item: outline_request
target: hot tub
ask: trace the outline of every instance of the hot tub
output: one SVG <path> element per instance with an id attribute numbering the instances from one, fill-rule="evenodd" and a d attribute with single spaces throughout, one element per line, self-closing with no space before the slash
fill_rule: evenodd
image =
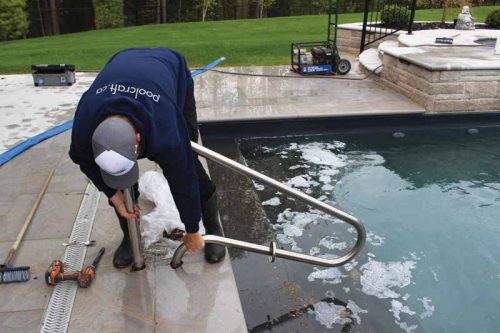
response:
<path id="1" fill-rule="evenodd" d="M 384 83 L 398 91 L 425 107 L 428 112 L 485 111 L 500 111 L 500 55 L 495 53 L 495 48 L 491 43 L 486 45 L 480 40 L 492 40 L 500 37 L 500 30 L 479 29 L 472 31 L 465 31 L 449 29 L 415 31 L 412 35 L 400 34 L 398 38 L 399 46 L 388 43 L 380 45 L 379 52 L 382 57 L 383 67 L 381 78 Z M 436 43 L 436 38 L 453 38 L 453 43 L 449 45 Z"/>

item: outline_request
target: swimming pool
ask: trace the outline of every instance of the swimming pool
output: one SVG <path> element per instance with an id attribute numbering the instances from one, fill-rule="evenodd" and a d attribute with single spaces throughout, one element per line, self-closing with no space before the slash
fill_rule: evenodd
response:
<path id="1" fill-rule="evenodd" d="M 279 260 L 271 265 L 264 256 L 231 250 L 232 262 L 248 327 L 251 331 L 308 332 L 332 331 L 349 332 L 490 332 L 500 325 L 500 318 L 496 313 L 500 303 L 500 145 L 500 128 L 494 124 L 474 123 L 448 125 L 441 126 L 395 126 L 324 132 L 293 135 L 208 141 L 208 145 L 245 163 L 252 168 L 353 214 L 364 222 L 368 234 L 366 246 L 353 262 L 341 268 L 324 268 Z M 211 171 L 221 193 L 222 204 L 221 211 L 226 236 L 266 244 L 271 239 L 276 239 L 280 247 L 318 256 L 337 256 L 353 245 L 355 233 L 351 227 L 260 185 L 210 165 Z"/>

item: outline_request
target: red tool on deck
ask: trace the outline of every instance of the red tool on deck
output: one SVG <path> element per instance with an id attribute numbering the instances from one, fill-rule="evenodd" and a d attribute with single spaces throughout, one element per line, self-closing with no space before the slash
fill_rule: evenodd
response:
<path id="1" fill-rule="evenodd" d="M 58 259 L 54 260 L 49 267 L 45 274 L 45 282 L 49 285 L 54 286 L 60 282 L 64 281 L 73 280 L 78 282 L 79 287 L 88 288 L 94 279 L 97 266 L 105 251 L 105 248 L 101 248 L 98 254 L 94 260 L 91 265 L 84 267 L 81 271 L 73 272 L 64 272 L 64 264 Z"/>

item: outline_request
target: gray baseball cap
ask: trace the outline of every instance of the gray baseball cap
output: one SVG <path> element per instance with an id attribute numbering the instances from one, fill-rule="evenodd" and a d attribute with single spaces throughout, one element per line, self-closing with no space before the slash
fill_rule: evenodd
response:
<path id="1" fill-rule="evenodd" d="M 116 117 L 110 117 L 101 122 L 94 131 L 92 138 L 92 143 L 95 161 L 100 168 L 101 174 L 104 182 L 110 187 L 114 189 L 120 190 L 132 187 L 138 180 L 139 171 L 137 161 L 137 152 L 136 133 L 132 125 L 122 118 Z"/>

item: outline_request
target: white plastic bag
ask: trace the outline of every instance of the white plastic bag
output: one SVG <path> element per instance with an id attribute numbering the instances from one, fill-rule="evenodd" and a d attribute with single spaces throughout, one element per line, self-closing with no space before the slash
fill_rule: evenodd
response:
<path id="1" fill-rule="evenodd" d="M 139 183 L 139 191 L 142 197 L 154 203 L 155 207 L 152 211 L 145 215 L 141 215 L 142 221 L 142 233 L 141 233 L 145 248 L 147 248 L 152 244 L 160 240 L 165 229 L 169 233 L 175 229 L 185 230 L 184 224 L 181 222 L 180 217 L 171 193 L 169 185 L 162 173 L 154 171 L 146 171 L 141 177 Z"/>

